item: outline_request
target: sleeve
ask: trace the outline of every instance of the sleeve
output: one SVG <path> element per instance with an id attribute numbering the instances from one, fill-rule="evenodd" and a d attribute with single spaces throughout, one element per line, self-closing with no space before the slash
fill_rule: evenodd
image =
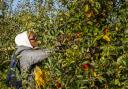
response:
<path id="1" fill-rule="evenodd" d="M 21 54 L 22 56 L 20 60 L 20 64 L 22 68 L 25 67 L 30 67 L 30 66 L 42 61 L 50 56 L 51 52 L 50 50 L 46 49 L 40 50 L 42 49 L 37 49 L 39 50 L 28 50 L 24 52 Z"/>

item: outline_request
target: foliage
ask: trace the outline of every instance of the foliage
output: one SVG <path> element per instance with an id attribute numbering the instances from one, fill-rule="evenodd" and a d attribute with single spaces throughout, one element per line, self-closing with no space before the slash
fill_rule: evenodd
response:
<path id="1" fill-rule="evenodd" d="M 14 10 L 11 9 L 12 5 L 15 0 L 11 1 L 6 1 L 4 6 L 3 3 L 1 8 L 3 12 L 3 16 L 0 16 L 0 36 L 1 34 L 0 41 L 0 70 L 1 68 L 0 75 L 2 76 L 0 79 L 0 88 L 5 88 L 5 78 L 10 58 L 12 52 L 15 48 L 14 39 L 15 35 L 25 30 L 34 30 L 38 33 L 40 42 L 40 47 L 54 48 L 57 44 L 61 46 L 59 52 L 53 53 L 51 57 L 47 60 L 42 63 L 42 69 L 47 72 L 48 80 L 45 87 L 46 89 L 50 88 L 54 89 L 58 89 L 62 88 L 67 89 L 98 89 L 128 89 L 128 79 L 127 81 L 128 73 L 127 75 L 128 69 L 128 26 L 128 22 L 127 24 L 128 18 L 128 5 L 125 0 L 110 0 L 34 0 L 31 2 L 28 0 L 18 3 L 22 8 L 18 7 Z M 7 4 L 8 8 L 5 6 Z"/>

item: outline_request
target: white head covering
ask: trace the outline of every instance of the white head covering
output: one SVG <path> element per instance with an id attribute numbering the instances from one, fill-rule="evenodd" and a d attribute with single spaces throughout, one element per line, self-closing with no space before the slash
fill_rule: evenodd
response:
<path id="1" fill-rule="evenodd" d="M 24 46 L 33 48 L 31 44 L 30 43 L 29 39 L 28 38 L 27 31 L 26 31 L 24 32 L 23 32 L 19 34 L 15 37 L 15 42 L 17 46 Z"/>

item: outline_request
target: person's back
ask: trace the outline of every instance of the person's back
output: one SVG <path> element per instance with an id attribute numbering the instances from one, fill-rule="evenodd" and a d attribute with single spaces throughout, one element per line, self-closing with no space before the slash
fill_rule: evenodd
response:
<path id="1" fill-rule="evenodd" d="M 20 64 L 21 75 L 23 87 L 23 89 L 35 89 L 35 85 L 36 87 L 33 74 L 33 71 L 32 71 L 36 64 L 42 61 L 42 60 L 47 58 L 50 54 L 48 50 L 46 49 L 41 49 L 37 47 L 37 38 L 35 33 L 31 31 L 29 32 L 25 31 L 25 32 L 18 34 L 15 39 L 15 42 L 17 46 L 17 49 L 15 53 L 16 54 Z"/>

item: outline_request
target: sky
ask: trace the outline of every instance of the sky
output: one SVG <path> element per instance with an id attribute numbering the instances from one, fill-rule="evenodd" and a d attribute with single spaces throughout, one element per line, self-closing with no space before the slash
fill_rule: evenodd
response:
<path id="1" fill-rule="evenodd" d="M 17 5 L 22 2 L 26 0 L 14 0 L 12 7 L 12 11 L 13 10 L 17 9 Z M 33 2 L 33 0 L 30 0 L 30 2 Z"/>
<path id="2" fill-rule="evenodd" d="M 12 9 L 15 10 L 17 5 L 20 0 L 14 0 L 13 4 Z"/>

